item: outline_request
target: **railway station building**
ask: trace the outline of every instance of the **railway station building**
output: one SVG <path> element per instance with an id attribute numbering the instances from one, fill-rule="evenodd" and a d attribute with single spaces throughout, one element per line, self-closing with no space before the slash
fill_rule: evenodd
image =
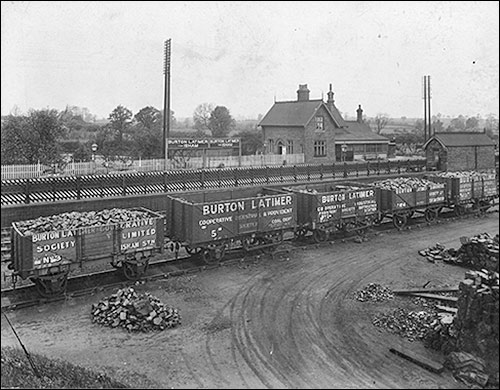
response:
<path id="1" fill-rule="evenodd" d="M 427 170 L 447 170 L 451 171 L 466 170 L 486 170 L 495 168 L 495 143 L 487 136 L 485 132 L 443 132 L 441 133 L 435 133 L 423 146 L 426 156 Z"/>
<path id="2" fill-rule="evenodd" d="M 297 91 L 297 100 L 276 102 L 258 124 L 263 132 L 266 154 L 290 154 L 303 153 L 305 163 L 327 163 L 387 157 L 389 141 L 388 139 L 372 132 L 370 128 L 363 120 L 362 109 L 360 105 L 357 110 L 357 121 L 345 121 L 334 103 L 334 96 L 331 83 L 326 103 L 321 99 L 310 99 L 307 84 L 302 84 Z"/>

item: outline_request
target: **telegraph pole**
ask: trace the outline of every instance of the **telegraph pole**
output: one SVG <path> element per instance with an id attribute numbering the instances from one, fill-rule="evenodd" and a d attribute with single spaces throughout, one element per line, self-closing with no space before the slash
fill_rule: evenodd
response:
<path id="1" fill-rule="evenodd" d="M 164 55 L 165 53 L 164 62 L 164 78 L 165 82 L 164 91 L 164 104 L 163 127 L 163 144 L 164 166 L 164 170 L 167 170 L 168 152 L 168 144 L 170 125 L 170 69 L 171 47 L 171 39 L 165 40 Z"/>
<path id="2" fill-rule="evenodd" d="M 423 84 L 423 91 L 424 109 L 424 144 L 427 140 L 427 76 L 424 75 Z"/>
<path id="3" fill-rule="evenodd" d="M 427 78 L 428 85 L 427 88 L 428 100 L 427 98 L 428 108 L 428 115 L 429 123 L 428 127 L 429 131 L 429 138 L 430 138 L 434 135 L 432 130 L 432 126 L 431 107 L 431 90 L 430 75 L 428 75 Z"/>

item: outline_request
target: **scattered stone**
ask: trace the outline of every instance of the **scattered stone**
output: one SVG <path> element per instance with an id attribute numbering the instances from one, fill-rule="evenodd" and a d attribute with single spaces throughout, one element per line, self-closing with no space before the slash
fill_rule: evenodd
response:
<path id="1" fill-rule="evenodd" d="M 408 311 L 402 308 L 398 308 L 393 311 L 388 313 L 380 313 L 375 316 L 372 321 L 373 325 L 384 328 L 390 332 L 397 334 L 411 341 L 419 340 L 423 339 L 431 328 L 431 326 L 437 319 L 439 322 L 439 316 L 437 313 L 424 311 Z"/>

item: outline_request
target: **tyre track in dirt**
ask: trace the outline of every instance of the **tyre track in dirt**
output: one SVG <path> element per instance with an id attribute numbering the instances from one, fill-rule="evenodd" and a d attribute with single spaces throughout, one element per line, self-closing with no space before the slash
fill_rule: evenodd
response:
<path id="1" fill-rule="evenodd" d="M 422 249 L 422 245 L 412 243 L 457 242 L 460 235 L 470 235 L 485 231 L 495 232 L 498 228 L 498 217 L 494 215 L 486 219 L 462 221 L 445 230 L 438 226 L 406 233 L 392 232 L 384 237 L 374 237 L 371 241 L 361 245 L 350 243 L 304 252 L 301 259 L 296 260 L 304 266 L 299 267 L 292 261 L 269 264 L 267 273 L 261 273 L 238 291 L 228 306 L 232 325 L 231 347 L 236 349 L 263 386 L 270 388 L 322 388 L 329 387 L 358 388 L 392 388 L 430 386 L 446 388 L 456 387 L 456 383 L 445 376 L 439 376 L 398 358 L 388 352 L 388 340 L 395 338 L 371 326 L 371 318 L 361 319 L 356 317 L 356 303 L 351 296 L 356 289 L 384 275 L 385 270 L 405 267 L 405 263 L 420 261 L 415 249 Z M 402 378 L 402 366 L 409 371 L 414 370 L 419 381 L 413 384 Z M 399 246 L 403 251 L 392 254 L 389 246 Z M 433 267 L 430 263 L 419 262 L 422 267 Z M 402 247 L 401 242 L 412 241 Z M 250 385 L 245 376 L 244 384 Z M 457 273 L 463 275 L 465 268 Z"/>

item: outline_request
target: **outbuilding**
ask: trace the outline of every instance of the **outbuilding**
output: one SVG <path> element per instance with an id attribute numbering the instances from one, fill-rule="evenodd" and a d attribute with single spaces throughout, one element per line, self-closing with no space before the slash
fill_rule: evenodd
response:
<path id="1" fill-rule="evenodd" d="M 436 133 L 423 145 L 426 155 L 428 170 L 459 171 L 457 170 L 486 170 L 495 168 L 495 143 L 483 132 L 444 132 L 442 133 Z"/>

